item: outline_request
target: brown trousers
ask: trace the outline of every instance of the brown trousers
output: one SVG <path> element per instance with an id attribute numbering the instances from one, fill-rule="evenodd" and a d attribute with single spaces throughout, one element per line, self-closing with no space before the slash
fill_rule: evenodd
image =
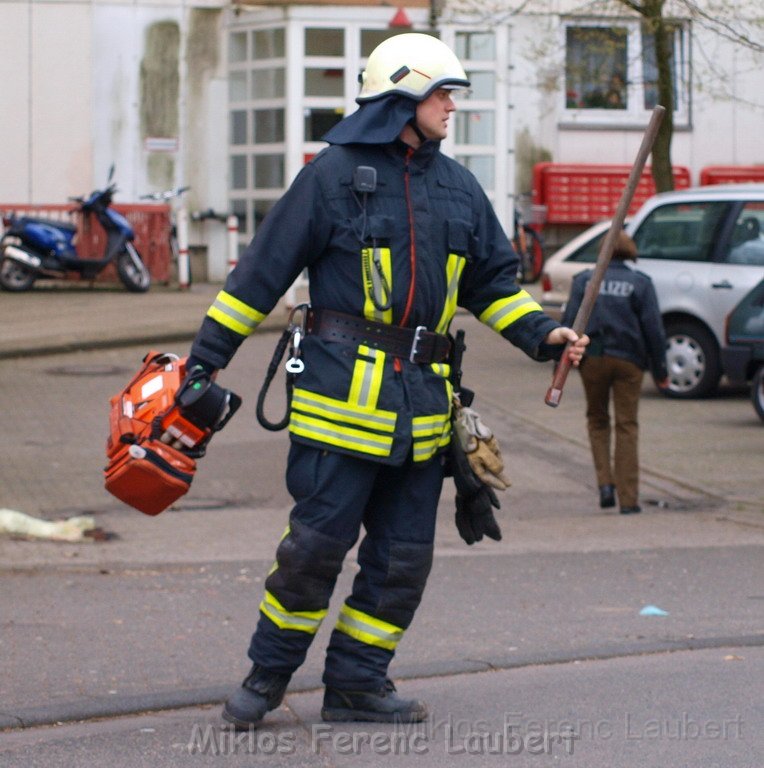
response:
<path id="1" fill-rule="evenodd" d="M 644 372 L 632 362 L 606 355 L 601 357 L 585 356 L 580 368 L 587 404 L 587 425 L 598 485 L 615 484 L 621 508 L 638 505 L 639 468 L 638 447 L 638 407 Z M 611 465 L 611 426 L 609 408 L 611 390 L 614 408 L 615 442 L 613 460 Z"/>

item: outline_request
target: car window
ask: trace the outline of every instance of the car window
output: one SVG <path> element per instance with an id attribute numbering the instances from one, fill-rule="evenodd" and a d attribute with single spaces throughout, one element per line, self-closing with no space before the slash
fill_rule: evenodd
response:
<path id="1" fill-rule="evenodd" d="M 640 257 L 656 259 L 705 262 L 713 260 L 715 250 L 730 204 L 725 202 L 695 202 L 663 205 L 653 210 L 635 232 L 634 238 Z"/>
<path id="2" fill-rule="evenodd" d="M 602 241 L 608 230 L 604 231 L 580 247 L 566 258 L 565 261 L 569 262 L 592 263 L 596 263 Z"/>
<path id="3" fill-rule="evenodd" d="M 724 256 L 725 260 L 730 263 L 754 265 L 764 265 L 764 202 L 748 202 L 742 208 L 735 221 L 730 240 Z"/>
<path id="4" fill-rule="evenodd" d="M 730 342 L 739 342 L 764 340 L 764 280 L 751 290 L 729 316 L 728 321 L 728 337 Z"/>

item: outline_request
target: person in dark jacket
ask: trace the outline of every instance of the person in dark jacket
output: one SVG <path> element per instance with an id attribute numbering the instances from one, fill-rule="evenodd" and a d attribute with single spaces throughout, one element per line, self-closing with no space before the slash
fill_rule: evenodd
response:
<path id="1" fill-rule="evenodd" d="M 637 261 L 636 244 L 624 231 L 618 237 L 611 262 L 604 276 L 586 331 L 591 341 L 580 369 L 586 397 L 588 431 L 599 490 L 601 508 L 615 507 L 617 494 L 621 514 L 639 513 L 641 509 L 638 503 L 639 469 L 638 446 L 638 408 L 644 370 L 649 368 L 658 386 L 663 389 L 668 385 L 665 355 L 665 335 L 654 286 L 649 276 L 629 266 L 626 261 Z M 562 320 L 565 325 L 575 318 L 593 271 L 587 270 L 575 276 Z M 611 462 L 611 424 L 609 411 L 611 395 L 614 409 L 615 434 L 613 458 Z"/>
<path id="2" fill-rule="evenodd" d="M 460 62 L 446 45 L 429 35 L 406 33 L 381 43 L 369 56 L 356 111 L 335 126 L 324 139 L 330 144 L 306 165 L 264 221 L 209 310 L 192 346 L 188 367 L 202 366 L 210 375 L 227 365 L 241 342 L 254 331 L 305 267 L 309 273 L 310 302 L 300 346 L 303 368 L 294 385 L 289 426 L 291 444 L 285 480 L 296 502 L 266 582 L 257 627 L 249 647 L 252 671 L 224 705 L 223 718 L 246 729 L 281 702 L 292 673 L 299 667 L 324 617 L 345 556 L 365 529 L 357 557 L 360 569 L 332 633 L 325 660 L 323 719 L 418 722 L 428 714 L 422 701 L 400 699 L 387 675 L 388 665 L 419 604 L 432 561 L 435 518 L 444 475 L 443 455 L 451 440 L 452 385 L 449 379 L 447 332 L 458 305 L 464 307 L 538 361 L 558 357 L 569 340 L 571 361 L 577 366 L 587 341 L 543 314 L 539 305 L 516 284 L 517 259 L 482 189 L 468 170 L 439 152 L 454 105 L 453 89 L 470 85 Z"/>

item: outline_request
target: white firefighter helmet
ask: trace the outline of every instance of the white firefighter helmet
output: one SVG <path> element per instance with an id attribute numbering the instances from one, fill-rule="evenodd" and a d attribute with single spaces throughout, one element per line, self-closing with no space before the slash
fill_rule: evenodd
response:
<path id="1" fill-rule="evenodd" d="M 462 66 L 455 54 L 448 46 L 436 38 L 422 33 L 404 33 L 389 38 L 378 45 L 369 56 L 366 68 L 360 75 L 362 89 L 355 101 L 361 103 L 395 94 L 406 96 L 418 102 L 422 101 L 438 88 L 468 88 L 470 83 Z"/>

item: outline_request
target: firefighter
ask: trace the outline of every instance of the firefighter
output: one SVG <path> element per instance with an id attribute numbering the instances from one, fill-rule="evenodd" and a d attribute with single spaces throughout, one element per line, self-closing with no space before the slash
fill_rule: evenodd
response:
<path id="1" fill-rule="evenodd" d="M 289 421 L 290 447 L 285 481 L 295 503 L 265 586 L 257 625 L 248 650 L 253 669 L 224 705 L 223 717 L 241 729 L 250 727 L 281 702 L 292 673 L 299 667 L 324 616 L 344 558 L 364 530 L 358 554 L 359 571 L 331 635 L 325 661 L 322 719 L 416 722 L 428 715 L 424 703 L 399 697 L 387 674 L 388 666 L 419 605 L 432 562 L 436 512 L 444 475 L 443 453 L 450 443 L 452 386 L 448 379 L 449 324 L 460 305 L 536 360 L 557 358 L 568 341 L 572 363 L 580 361 L 587 340 L 553 322 L 515 281 L 518 262 L 488 200 L 473 175 L 438 150 L 455 107 L 454 91 L 470 84 L 455 54 L 437 38 L 408 32 L 385 40 L 369 55 L 356 110 L 324 136 L 329 145 L 304 167 L 266 218 L 210 308 L 192 346 L 188 368 L 201 364 L 210 375 L 227 365 L 241 342 L 256 329 L 305 267 L 308 271 L 311 308 L 306 314 L 299 347 L 304 368 L 295 380 Z M 475 524 L 491 536 L 496 520 L 477 517 Z"/>

